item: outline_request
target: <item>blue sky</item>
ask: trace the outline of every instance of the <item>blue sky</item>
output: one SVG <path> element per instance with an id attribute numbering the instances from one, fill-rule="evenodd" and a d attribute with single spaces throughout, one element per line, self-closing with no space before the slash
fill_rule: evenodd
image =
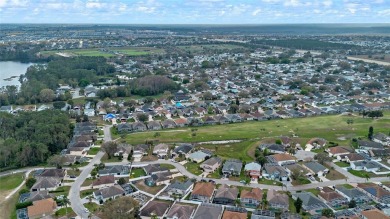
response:
<path id="1" fill-rule="evenodd" d="M 281 23 L 390 23 L 390 0 L 0 0 L 0 23 L 110 23 L 133 24 L 258 24 Z"/>

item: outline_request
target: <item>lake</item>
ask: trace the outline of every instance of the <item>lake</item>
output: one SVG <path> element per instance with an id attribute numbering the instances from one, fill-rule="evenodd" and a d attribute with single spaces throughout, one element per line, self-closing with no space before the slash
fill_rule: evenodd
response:
<path id="1" fill-rule="evenodd" d="M 19 78 L 20 75 L 25 74 L 28 67 L 34 64 L 32 63 L 25 63 L 10 61 L 0 61 L 0 87 L 11 85 L 21 86 L 20 85 Z M 3 79 L 11 78 L 11 77 L 13 78 L 9 80 L 5 80 Z"/>

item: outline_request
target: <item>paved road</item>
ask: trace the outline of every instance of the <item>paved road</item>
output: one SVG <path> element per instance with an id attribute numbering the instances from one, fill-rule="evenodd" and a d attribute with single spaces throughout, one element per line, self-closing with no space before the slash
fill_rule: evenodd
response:
<path id="1" fill-rule="evenodd" d="M 341 168 L 337 168 L 338 166 L 333 163 L 332 165 L 336 166 L 335 169 L 348 177 L 348 179 L 335 180 L 308 184 L 296 186 L 289 186 L 285 187 L 274 185 L 257 184 L 253 184 L 245 185 L 248 187 L 266 189 L 270 189 L 281 190 L 285 189 L 289 191 L 297 191 L 315 188 L 320 187 L 324 187 L 331 186 L 348 183 L 363 183 L 368 181 L 364 178 L 361 178 L 353 175 Z M 235 181 L 221 179 L 205 178 L 195 175 L 191 173 L 183 166 L 178 163 L 173 162 L 169 160 L 155 160 L 157 161 L 145 162 L 133 162 L 133 166 L 140 166 L 150 164 L 158 164 L 156 163 L 165 164 L 170 164 L 174 166 L 182 174 L 190 178 L 194 178 L 198 180 L 203 180 L 201 179 L 209 180 L 213 180 L 219 184 L 224 184 L 238 186 L 243 186 L 243 184 L 239 182 Z M 379 182 L 390 181 L 390 177 L 376 177 L 369 180 L 371 182 Z M 125 162 L 111 163 L 105 165 L 129 164 L 126 161 Z"/>
<path id="2" fill-rule="evenodd" d="M 88 218 L 89 214 L 84 211 L 85 209 L 81 198 L 80 197 L 80 190 L 81 186 L 84 182 L 89 176 L 90 172 L 94 169 L 94 164 L 98 164 L 105 153 L 101 151 L 99 151 L 91 161 L 88 165 L 83 168 L 80 168 L 82 171 L 70 188 L 69 197 L 70 202 L 73 210 L 77 215 L 83 219 L 84 219 Z M 104 132 L 104 141 L 111 141 L 112 139 L 110 130 L 111 126 L 104 126 L 103 130 Z"/>

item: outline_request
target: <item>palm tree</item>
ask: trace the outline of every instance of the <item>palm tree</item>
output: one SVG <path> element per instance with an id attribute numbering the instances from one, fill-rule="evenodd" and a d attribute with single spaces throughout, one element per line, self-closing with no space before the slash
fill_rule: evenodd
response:
<path id="1" fill-rule="evenodd" d="M 68 216 L 67 207 L 69 203 L 70 205 L 70 202 L 67 196 L 65 196 L 64 198 L 63 196 L 62 203 L 64 206 L 65 204 L 66 218 Z"/>
<path id="2" fill-rule="evenodd" d="M 369 174 L 367 173 L 363 176 L 367 179 L 366 180 L 367 182 L 370 178 Z"/>

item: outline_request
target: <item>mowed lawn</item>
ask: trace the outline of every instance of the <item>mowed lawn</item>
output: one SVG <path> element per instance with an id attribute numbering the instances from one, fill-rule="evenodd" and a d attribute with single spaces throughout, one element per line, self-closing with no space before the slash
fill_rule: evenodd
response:
<path id="1" fill-rule="evenodd" d="M 239 159 L 243 161 L 249 162 L 253 161 L 254 157 L 254 150 L 250 149 L 255 148 L 260 145 L 258 141 L 247 140 L 238 143 L 220 144 L 216 145 L 208 144 L 204 144 L 197 146 L 200 148 L 207 149 L 213 152 L 217 155 L 223 159 L 230 159 L 233 157 L 237 159 Z"/>
<path id="2" fill-rule="evenodd" d="M 382 132 L 387 133 L 390 128 L 390 113 L 387 111 L 384 118 L 377 119 L 363 118 L 359 116 L 353 116 L 331 115 L 314 117 L 286 119 L 282 120 L 255 121 L 220 125 L 197 127 L 196 136 L 192 136 L 192 127 L 159 131 L 160 136 L 154 137 L 155 131 L 127 134 L 126 141 L 131 144 L 138 144 L 145 143 L 146 140 L 158 140 L 165 143 L 184 142 L 200 142 L 226 140 L 260 140 L 284 135 L 289 136 L 296 135 L 300 138 L 305 138 L 309 139 L 315 137 L 322 137 L 329 141 L 337 142 L 341 145 L 348 145 L 351 137 L 366 137 L 370 126 L 374 126 L 374 132 Z M 348 119 L 353 119 L 354 123 L 351 125 L 346 124 Z M 120 136 L 112 136 L 115 138 Z"/>
<path id="3" fill-rule="evenodd" d="M 17 174 L 13 174 L 6 176 L 0 177 L 0 193 L 14 189 L 19 186 L 22 182 L 24 178 L 24 173 L 15 173 Z"/>

